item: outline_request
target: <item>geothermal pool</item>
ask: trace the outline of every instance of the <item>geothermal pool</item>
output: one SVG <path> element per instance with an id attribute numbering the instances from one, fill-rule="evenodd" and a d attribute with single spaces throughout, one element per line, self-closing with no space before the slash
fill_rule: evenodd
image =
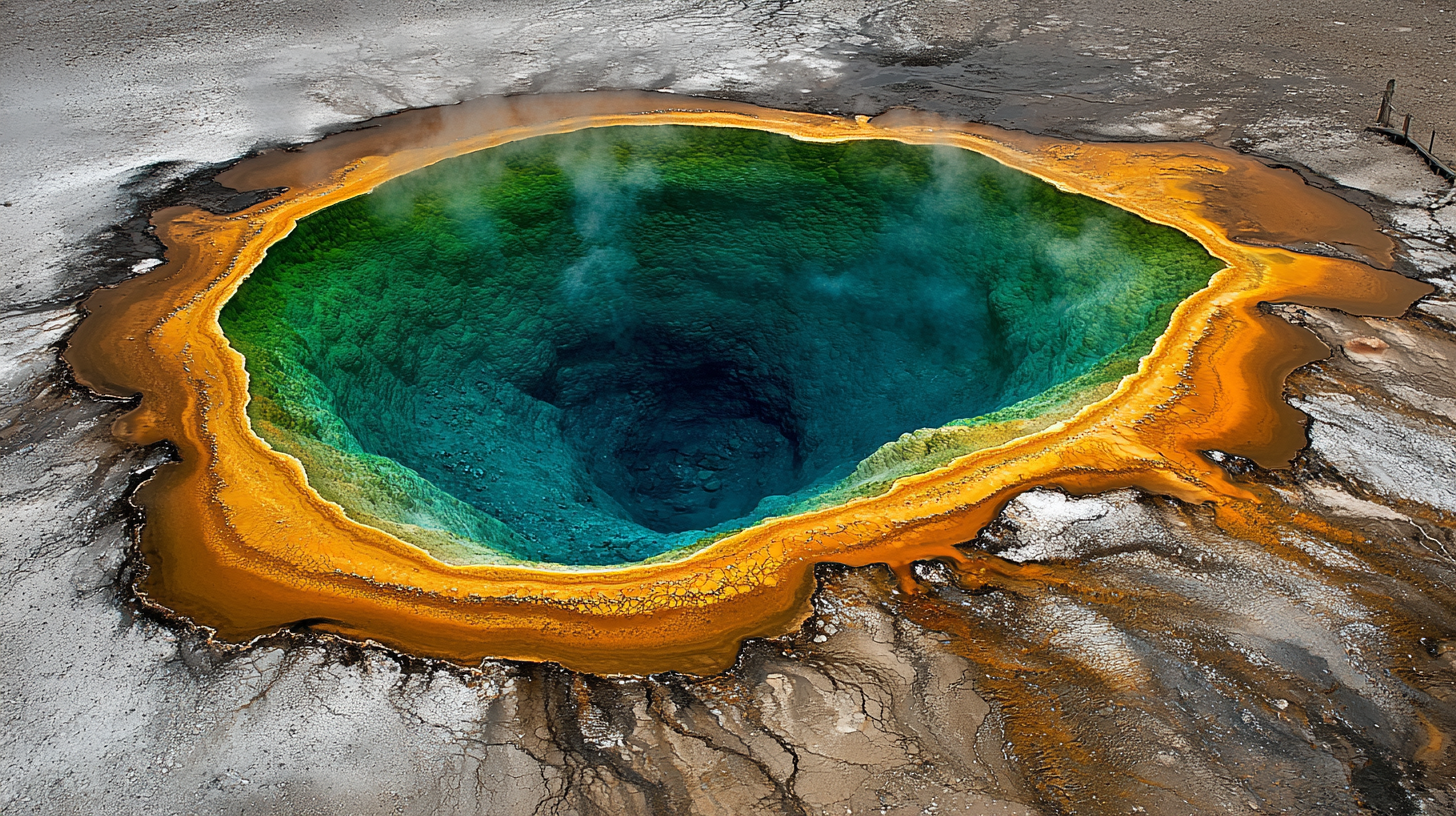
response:
<path id="1" fill-rule="evenodd" d="M 438 162 L 310 215 L 276 245 L 220 312 L 225 337 L 247 359 L 251 426 L 267 443 L 303 462 L 311 486 L 358 521 L 387 530 L 450 563 L 534 562 L 574 566 L 622 564 L 682 551 L 762 519 L 884 490 L 887 459 L 897 475 L 930 469 L 969 447 L 900 454 L 893 443 L 905 432 L 1035 415 L 1129 374 L 1166 327 L 1173 308 L 1224 266 L 1186 235 L 1100 201 L 1073 194 L 962 148 L 873 140 L 817 144 L 749 129 L 661 125 L 605 127 L 533 138 Z M 889 442 L 871 468 L 861 463 Z"/>
<path id="2" fill-rule="evenodd" d="M 1389 243 L 1359 209 L 1249 158 L 1210 146 L 1077 144 L 904 112 L 850 119 L 640 93 L 498 98 L 402 114 L 293 150 L 265 152 L 218 175 L 219 184 L 265 195 L 236 213 L 175 206 L 153 216 L 168 260 L 145 275 L 93 293 L 65 354 L 78 381 L 98 393 L 139 400 L 112 428 L 128 444 L 170 443 L 175 460 L 158 467 L 131 497 L 143 513 L 138 596 L 236 643 L 286 629 L 337 634 L 468 664 L 488 658 L 546 660 L 597 673 L 718 672 L 733 663 L 745 638 L 789 632 L 807 615 L 818 564 L 886 564 L 913 593 L 917 561 L 941 560 L 967 589 L 1047 578 L 966 546 L 1015 494 L 1040 486 L 1081 494 L 1128 487 L 1217 507 L 1221 523 L 1260 529 L 1262 493 L 1216 465 L 1212 450 L 1280 468 L 1304 445 L 1303 417 L 1279 398 L 1289 371 L 1329 352 L 1308 332 L 1265 313 L 1260 304 L 1287 302 L 1397 315 L 1429 287 L 1355 261 L 1294 252 L 1271 244 L 1342 244 L 1389 264 Z"/>

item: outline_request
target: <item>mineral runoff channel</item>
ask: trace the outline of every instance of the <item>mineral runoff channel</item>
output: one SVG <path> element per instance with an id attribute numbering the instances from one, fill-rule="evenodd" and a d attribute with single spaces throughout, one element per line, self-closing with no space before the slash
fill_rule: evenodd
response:
<path id="1" fill-rule="evenodd" d="M 216 178 L 239 191 L 284 189 L 283 193 L 231 215 L 180 207 L 158 211 L 153 222 L 167 249 L 164 266 L 91 296 L 65 355 L 78 381 L 101 395 L 140 401 L 114 424 L 116 437 L 135 445 L 171 442 L 180 460 L 159 467 L 132 499 L 146 514 L 138 539 L 146 566 L 136 588 L 144 599 L 236 643 L 290 627 L 378 642 L 409 653 L 470 664 L 489 658 L 558 662 L 572 669 L 606 674 L 711 673 L 731 667 L 744 639 L 788 632 L 808 615 L 816 563 L 888 564 L 913 592 L 912 563 L 940 558 L 966 587 L 1032 586 L 1054 580 L 1050 571 L 961 548 L 1017 493 L 1039 486 L 1086 494 L 1128 487 L 1214 507 L 1222 525 L 1256 532 L 1276 493 L 1229 477 L 1206 453 L 1220 450 L 1271 468 L 1284 467 L 1306 442 L 1302 415 L 1280 399 L 1284 380 L 1294 369 L 1329 353 L 1311 333 L 1260 311 L 1260 303 L 1287 302 L 1375 316 L 1398 316 L 1430 288 L 1389 270 L 1395 246 L 1367 213 L 1294 175 L 1224 149 L 1194 144 L 1098 144 L 1065 142 L 898 110 L 873 118 L 842 118 L 650 93 L 587 93 L 486 99 L 399 114 L 295 150 L 277 150 L 243 161 Z M 492 565 L 451 566 L 380 530 L 356 522 L 311 489 L 301 463 L 267 445 L 248 424 L 248 372 L 218 326 L 219 312 L 266 251 L 309 214 L 440 160 L 527 138 L 594 127 L 662 124 L 747 128 L 814 142 L 881 139 L 964 148 L 1049 182 L 1184 232 L 1227 266 L 1178 307 L 1151 353 L 1107 395 L 1062 420 L 901 480 L 880 495 L 761 522 L 675 561 L 580 571 Z M 1281 247 L 1322 244 L 1368 262 L 1304 254 Z"/>

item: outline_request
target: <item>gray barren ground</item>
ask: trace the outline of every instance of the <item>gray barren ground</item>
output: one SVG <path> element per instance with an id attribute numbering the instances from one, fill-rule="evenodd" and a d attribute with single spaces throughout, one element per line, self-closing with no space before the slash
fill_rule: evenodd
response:
<path id="1" fill-rule="evenodd" d="M 8 814 L 625 813 L 1455 813 L 1456 581 L 1456 208 L 1451 191 L 1409 152 L 1365 131 L 1388 77 L 1400 81 L 1396 102 L 1449 163 L 1456 155 L 1456 7 L 1437 2 L 856 2 L 391 2 L 30 2 L 0 5 L 3 147 L 0 159 L 0 549 L 0 811 Z M 813 617 L 795 636 L 747 645 L 737 667 L 720 677 L 593 678 L 539 665 L 486 664 L 473 673 L 338 641 L 279 637 L 246 650 L 221 650 L 136 608 L 128 591 L 132 523 L 126 493 L 167 451 L 122 449 L 107 430 L 122 409 L 70 385 L 56 355 L 88 290 L 147 269 L 158 251 L 144 220 L 160 204 L 237 207 L 211 172 L 256 148 L 307 141 L 384 113 L 498 93 L 652 88 L 824 112 L 874 113 L 903 104 L 1013 128 L 1079 138 L 1208 140 L 1288 165 L 1372 211 L 1402 243 L 1401 270 L 1439 288 L 1403 319 L 1367 320 L 1318 309 L 1273 308 L 1318 333 L 1334 352 L 1290 379 L 1289 398 L 1311 417 L 1311 446 L 1289 472 L 1263 473 L 1229 462 L 1241 477 L 1273 485 L 1294 505 L 1365 533 L 1364 544 L 1308 537 L 1286 543 L 1305 554 L 1295 566 L 1220 528 L 1209 510 L 1127 492 L 1077 499 L 1040 491 L 1019 498 L 974 545 L 1070 576 L 1059 594 L 966 593 L 933 566 L 921 569 L 922 593 L 903 596 L 885 571 L 823 568 Z M 1027 751 L 1026 718 L 1013 704 L 1029 695 L 1051 702 L 1037 728 L 1066 740 Z M 1104 591 L 1157 594 L 1157 615 L 1108 601 Z"/>

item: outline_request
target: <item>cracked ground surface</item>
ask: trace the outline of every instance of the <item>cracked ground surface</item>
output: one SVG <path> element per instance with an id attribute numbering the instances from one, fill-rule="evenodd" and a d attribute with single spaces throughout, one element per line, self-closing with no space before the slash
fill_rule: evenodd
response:
<path id="1" fill-rule="evenodd" d="M 971 813 L 1456 813 L 1451 735 L 1456 727 L 1456 385 L 1456 206 L 1448 189 L 1409 153 L 1363 131 L 1387 78 L 1398 78 L 1397 110 L 1456 136 L 1456 9 L 1437 3 L 916 2 L 524 3 L 197 2 L 35 3 L 3 5 L 5 151 L 0 151 L 0 219 L 8 239 L 0 265 L 0 703 L 0 811 L 8 814 L 337 813 Z M 242 651 L 216 648 L 131 602 L 127 490 L 168 451 L 121 449 L 106 430 L 121 410 L 71 386 L 56 359 L 85 291 L 145 269 L 157 250 L 144 217 L 163 203 L 228 204 L 207 170 L 260 147 L 305 141 L 383 113 L 494 93 L 660 88 L 825 112 L 873 113 L 904 104 L 1003 126 L 1078 138 L 1193 139 L 1233 146 L 1288 166 L 1370 210 L 1403 245 L 1399 268 L 1439 289 L 1402 319 L 1359 319 L 1322 309 L 1270 307 L 1320 335 L 1333 353 L 1291 377 L 1287 397 L 1310 417 L 1310 447 L 1288 471 L 1264 472 L 1227 458 L 1229 471 L 1280 496 L 1259 526 L 1134 491 L 1079 498 L 1041 491 L 1022 496 L 974 543 L 1034 577 L 967 589 L 949 569 L 923 564 L 914 595 L 881 570 L 822 568 L 814 615 L 795 636 L 747 645 L 736 668 L 718 677 L 597 678 L 545 666 L 488 663 L 469 673 L 343 642 L 279 636 Z"/>

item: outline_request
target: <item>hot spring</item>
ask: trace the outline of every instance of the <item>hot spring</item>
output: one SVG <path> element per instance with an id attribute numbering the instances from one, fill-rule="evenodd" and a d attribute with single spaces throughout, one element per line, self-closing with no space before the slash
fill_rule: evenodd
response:
<path id="1" fill-rule="evenodd" d="M 272 248 L 220 314 L 226 338 L 247 360 L 250 424 L 268 444 L 301 460 L 313 488 L 357 520 L 411 541 L 450 563 L 535 562 L 579 566 L 629 563 L 690 548 L 761 519 L 880 490 L 888 483 L 860 463 L 883 446 L 902 472 L 932 468 L 946 459 L 895 453 L 894 441 L 918 428 L 969 426 L 1042 412 L 1130 373 L 1162 332 L 1174 307 L 1223 267 L 1194 240 L 1109 205 L 1067 192 L 966 150 L 870 139 L 828 144 L 739 129 L 659 125 L 598 128 L 531 139 L 440 162 L 313 214 Z"/>

